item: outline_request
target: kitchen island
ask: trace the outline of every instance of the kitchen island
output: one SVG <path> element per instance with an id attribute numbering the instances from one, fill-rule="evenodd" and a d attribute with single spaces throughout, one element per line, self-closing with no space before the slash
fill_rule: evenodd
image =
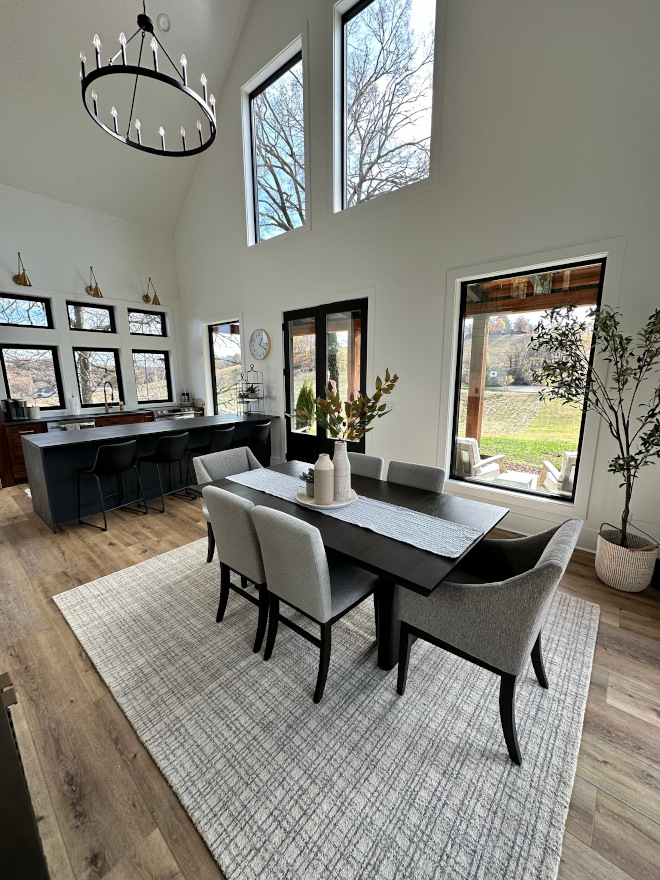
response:
<path id="1" fill-rule="evenodd" d="M 235 445 L 242 445 L 253 423 L 279 419 L 276 415 L 241 415 L 225 414 L 187 419 L 172 419 L 63 432 L 23 435 L 22 440 L 28 480 L 34 510 L 53 532 L 57 532 L 57 525 L 77 519 L 76 480 L 76 468 L 92 466 L 99 446 L 133 439 L 137 440 L 137 455 L 141 456 L 153 453 L 160 437 L 185 431 L 189 432 L 191 448 L 209 443 L 214 429 L 236 425 Z M 81 486 L 81 508 L 83 517 L 102 511 L 94 481 L 84 479 Z M 150 499 L 160 494 L 155 468 L 147 465 L 142 470 L 142 480 L 145 496 Z M 115 481 L 108 478 L 103 481 L 107 510 L 118 505 L 118 493 Z M 137 487 L 133 472 L 129 471 L 124 474 L 124 501 L 136 498 Z"/>

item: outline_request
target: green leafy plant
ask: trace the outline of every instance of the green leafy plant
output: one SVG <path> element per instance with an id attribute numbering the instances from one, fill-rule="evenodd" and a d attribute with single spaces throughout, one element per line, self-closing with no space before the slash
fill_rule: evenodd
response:
<path id="1" fill-rule="evenodd" d="M 372 422 L 385 416 L 389 411 L 386 403 L 381 403 L 382 397 L 391 393 L 399 378 L 395 373 L 392 377 L 387 368 L 384 383 L 380 376 L 376 376 L 376 390 L 372 396 L 360 392 L 357 396 L 351 393 L 348 401 L 342 401 L 339 394 L 326 387 L 326 398 L 314 398 L 316 421 L 320 427 L 324 428 L 332 438 L 348 441 L 358 441 L 367 433 L 372 430 Z M 304 414 L 296 410 L 296 416 L 302 418 Z"/>
<path id="2" fill-rule="evenodd" d="M 303 471 L 300 475 L 300 479 L 307 483 L 314 483 L 314 468 L 310 467 L 307 471 Z"/>
<path id="3" fill-rule="evenodd" d="M 253 385 L 248 385 L 246 388 L 238 392 L 238 399 L 249 399 L 253 397 L 258 394 L 257 388 Z"/>
<path id="4" fill-rule="evenodd" d="M 635 337 L 625 335 L 620 331 L 621 310 L 607 306 L 599 310 L 591 309 L 584 318 L 580 316 L 575 306 L 571 305 L 568 309 L 556 308 L 545 313 L 535 330 L 528 348 L 545 358 L 540 368 L 533 373 L 534 381 L 542 385 L 541 399 L 555 400 L 596 413 L 603 419 L 618 446 L 618 452 L 608 463 L 608 471 L 623 478 L 620 487 L 625 489 L 624 505 L 621 518 L 621 546 L 627 547 L 630 502 L 636 480 L 642 468 L 655 463 L 660 454 L 660 383 L 656 380 L 660 368 L 660 310 L 655 310 Z M 596 356 L 594 366 L 590 364 L 589 333 Z M 642 388 L 652 381 L 650 397 L 642 399 Z"/>
<path id="5" fill-rule="evenodd" d="M 298 394 L 295 411 L 296 415 L 295 427 L 297 431 L 312 425 L 315 414 L 314 389 L 310 379 L 305 379 L 301 388 Z"/>

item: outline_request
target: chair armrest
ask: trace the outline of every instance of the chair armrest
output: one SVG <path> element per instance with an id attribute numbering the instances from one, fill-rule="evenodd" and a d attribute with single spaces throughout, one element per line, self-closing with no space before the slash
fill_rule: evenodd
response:
<path id="1" fill-rule="evenodd" d="M 539 483 L 543 482 L 541 476 L 545 477 L 549 475 L 555 479 L 555 481 L 560 482 L 561 478 L 559 470 L 549 461 L 545 460 L 542 463 L 542 470 L 541 475 L 539 479 Z"/>
<path id="2" fill-rule="evenodd" d="M 483 469 L 487 466 L 494 463 L 498 463 L 500 472 L 504 472 L 504 460 L 507 454 L 503 453 L 480 459 L 480 461 L 476 463 L 474 468 L 475 476 L 478 475 L 479 471 Z"/>

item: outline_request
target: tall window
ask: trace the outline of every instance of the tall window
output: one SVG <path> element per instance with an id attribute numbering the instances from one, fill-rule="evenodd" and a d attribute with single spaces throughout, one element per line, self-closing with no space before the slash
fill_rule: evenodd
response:
<path id="1" fill-rule="evenodd" d="M 305 221 L 305 149 L 302 52 L 298 53 L 249 94 L 254 211 L 255 226 L 254 235 L 256 242 L 268 239 L 287 231 L 302 226 Z"/>
<path id="2" fill-rule="evenodd" d="M 0 358 L 7 394 L 11 398 L 24 399 L 30 404 L 45 408 L 63 408 L 64 397 L 56 348 L 51 346 L 5 346 L 0 347 Z"/>
<path id="3" fill-rule="evenodd" d="M 209 325 L 209 342 L 214 403 L 214 412 L 217 414 L 236 411 L 236 386 L 240 380 L 241 366 L 241 343 L 239 321 L 222 324 Z"/>
<path id="4" fill-rule="evenodd" d="M 0 295 L 0 325 L 9 326 L 25 326 L 30 327 L 53 328 L 53 323 L 50 300 L 46 299 L 16 295 Z"/>
<path id="5" fill-rule="evenodd" d="M 92 332 L 116 332 L 114 313 L 114 307 L 90 305 L 73 302 L 67 302 L 67 309 L 70 329 Z"/>
<path id="6" fill-rule="evenodd" d="M 166 327 L 165 314 L 160 312 L 155 312 L 140 310 L 128 309 L 129 331 L 131 335 L 136 335 L 167 336 Z"/>
<path id="7" fill-rule="evenodd" d="M 429 177 L 433 81 L 433 65 L 435 30 L 435 0 L 364 0 L 347 8 L 347 3 L 339 3 L 337 8 L 346 10 L 341 19 L 343 45 L 343 121 L 343 207 L 347 208 Z"/>
<path id="8" fill-rule="evenodd" d="M 532 376 L 542 363 L 530 355 L 528 346 L 535 328 L 545 311 L 574 304 L 585 317 L 600 302 L 605 266 L 605 258 L 596 260 L 463 282 L 462 286 L 456 404 L 454 416 L 455 445 L 452 461 L 452 477 L 504 488 L 572 500 L 575 490 L 584 422 L 582 410 L 562 405 L 561 401 L 542 401 Z M 590 352 L 591 336 L 588 332 L 582 341 L 586 352 Z"/>
<path id="9" fill-rule="evenodd" d="M 119 363 L 119 354 L 116 349 L 74 348 L 73 350 L 81 402 L 81 406 L 97 406 L 105 402 L 104 387 L 108 400 L 123 400 L 123 388 Z"/>
<path id="10" fill-rule="evenodd" d="M 162 352 L 142 350 L 133 350 L 133 362 L 137 393 L 137 399 L 139 403 L 148 403 L 163 402 L 172 400 L 171 378 L 168 352 Z"/>

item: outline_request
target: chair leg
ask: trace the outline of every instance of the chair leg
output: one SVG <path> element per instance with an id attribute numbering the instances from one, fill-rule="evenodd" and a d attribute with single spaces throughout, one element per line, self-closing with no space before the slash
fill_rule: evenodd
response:
<path id="1" fill-rule="evenodd" d="M 215 540 L 213 530 L 210 521 L 207 525 L 208 542 L 207 559 L 207 563 L 210 563 L 213 559 L 214 554 L 215 550 Z"/>
<path id="2" fill-rule="evenodd" d="M 269 617 L 268 626 L 268 631 L 264 656 L 264 660 L 268 661 L 271 657 L 277 633 L 279 618 L 279 598 L 275 595 L 271 593 L 269 596 L 269 602 L 268 613 Z"/>
<path id="3" fill-rule="evenodd" d="M 510 758 L 516 765 L 521 765 L 521 756 L 517 736 L 515 720 L 515 698 L 516 676 L 502 672 L 499 699 L 500 717 L 504 736 Z"/>
<path id="4" fill-rule="evenodd" d="M 137 466 L 133 465 L 136 477 L 138 491 L 140 492 L 138 496 L 136 492 L 136 506 L 139 511 L 141 506 L 144 506 L 144 510 L 140 512 L 144 515 L 148 515 L 148 508 L 141 481 L 139 470 Z"/>
<path id="5" fill-rule="evenodd" d="M 375 629 L 376 641 L 378 641 L 378 605 L 379 599 L 378 590 L 376 589 L 373 593 L 373 600 L 375 620 Z"/>
<path id="6" fill-rule="evenodd" d="M 319 667 L 315 691 L 313 699 L 314 703 L 319 703 L 322 698 L 326 682 L 330 659 L 331 649 L 331 636 L 332 626 L 330 622 L 321 623 L 321 641 Z"/>
<path id="7" fill-rule="evenodd" d="M 78 524 L 82 523 L 81 516 L 81 508 L 80 477 L 80 473 L 76 473 L 77 481 L 77 504 Z"/>
<path id="8" fill-rule="evenodd" d="M 548 689 L 549 685 L 543 662 L 541 639 L 541 633 L 539 633 L 531 653 L 533 667 L 538 681 L 541 687 Z"/>
<path id="9" fill-rule="evenodd" d="M 397 691 L 399 695 L 403 695 L 406 687 L 411 648 L 414 641 L 412 634 L 410 633 L 408 625 L 402 621 L 400 625 L 399 652 L 397 686 Z"/>
<path id="10" fill-rule="evenodd" d="M 268 615 L 268 592 L 265 584 L 258 585 L 259 597 L 259 613 L 257 630 L 253 650 L 254 653 L 258 653 L 262 645 L 267 623 Z"/>
<path id="11" fill-rule="evenodd" d="M 221 584 L 220 589 L 220 598 L 216 618 L 216 622 L 220 622 L 223 618 L 225 613 L 229 594 L 230 569 L 227 565 L 221 562 L 220 565 L 220 580 Z"/>

